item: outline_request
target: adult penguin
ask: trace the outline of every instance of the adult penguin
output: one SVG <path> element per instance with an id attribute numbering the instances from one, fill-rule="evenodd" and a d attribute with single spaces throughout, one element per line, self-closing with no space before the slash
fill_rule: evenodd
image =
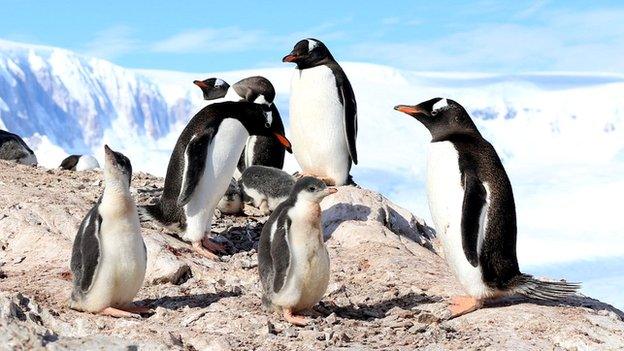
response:
<path id="1" fill-rule="evenodd" d="M 201 88 L 205 100 L 211 100 L 222 99 L 225 101 L 246 101 L 266 105 L 271 108 L 274 127 L 279 133 L 284 134 L 284 128 L 282 120 L 274 101 L 276 95 L 274 87 L 269 80 L 261 76 L 253 76 L 240 80 L 231 86 L 226 82 L 219 78 L 211 78 L 200 81 L 195 79 L 194 84 Z M 258 165 L 271 167 L 282 169 L 284 163 L 285 151 L 283 147 L 274 137 L 268 136 L 250 136 L 247 141 L 238 163 L 234 176 L 238 180 L 245 169 L 253 165 Z"/>
<path id="2" fill-rule="evenodd" d="M 283 134 L 276 131 L 272 123 L 271 111 L 267 106 L 243 101 L 218 103 L 206 106 L 191 119 L 178 138 L 169 162 L 162 196 L 156 204 L 144 206 L 141 211 L 143 220 L 152 218 L 164 225 L 173 226 L 182 231 L 182 239 L 191 242 L 196 252 L 211 259 L 218 258 L 212 251 L 218 251 L 222 249 L 219 245 L 207 239 L 205 234 L 210 233 L 212 217 L 217 204 L 227 189 L 237 164 L 238 159 L 247 139 L 251 135 L 273 136 L 290 152 L 290 143 Z"/>
<path id="3" fill-rule="evenodd" d="M 285 56 L 282 61 L 296 63 L 296 69 L 291 81 L 290 112 L 290 126 L 293 143 L 293 153 L 302 170 L 302 175 L 310 175 L 320 178 L 329 185 L 345 185 L 353 182 L 350 173 L 352 163 L 357 164 L 356 140 L 357 132 L 357 107 L 354 93 L 346 74 L 323 43 L 316 39 L 308 38 L 300 41 L 295 45 L 291 53 Z"/>
<path id="4" fill-rule="evenodd" d="M 451 312 L 453 317 L 468 313 L 481 307 L 486 300 L 512 294 L 521 294 L 531 298 L 546 300 L 556 300 L 575 293 L 579 288 L 579 284 L 543 281 L 520 272 L 516 254 L 516 214 L 512 186 L 503 165 L 494 148 L 480 133 L 465 109 L 458 103 L 449 99 L 435 98 L 414 106 L 398 105 L 395 109 L 414 117 L 430 131 L 432 138 L 428 152 L 427 192 L 430 211 L 449 266 L 469 296 L 452 297 Z"/>

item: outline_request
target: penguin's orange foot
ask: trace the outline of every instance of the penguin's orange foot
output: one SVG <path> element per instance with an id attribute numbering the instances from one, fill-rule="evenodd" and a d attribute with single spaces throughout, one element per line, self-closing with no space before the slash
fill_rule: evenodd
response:
<path id="1" fill-rule="evenodd" d="M 283 315 L 285 320 L 290 323 L 297 326 L 305 326 L 308 324 L 308 320 L 306 318 L 302 316 L 294 315 L 292 310 L 287 308 L 283 310 Z"/>
<path id="2" fill-rule="evenodd" d="M 218 252 L 221 253 L 225 253 L 225 245 L 217 243 L 213 241 L 207 237 L 202 238 L 202 244 L 205 248 L 214 253 Z"/>
<path id="3" fill-rule="evenodd" d="M 112 307 L 108 307 L 97 313 L 97 314 L 119 318 L 141 318 L 140 314 L 127 311 L 119 309 Z"/>
<path id="4" fill-rule="evenodd" d="M 451 304 L 449 308 L 451 312 L 451 319 L 474 311 L 482 307 L 483 303 L 482 301 L 473 297 L 469 296 L 455 296 L 451 298 Z"/>
<path id="5" fill-rule="evenodd" d="M 145 306 L 139 306 L 132 303 L 130 304 L 125 306 L 120 310 L 126 311 L 132 313 L 140 314 L 144 314 L 154 312 L 149 307 Z"/>
<path id="6" fill-rule="evenodd" d="M 334 186 L 336 185 L 336 181 L 332 178 L 326 177 L 321 177 L 323 178 L 319 178 L 328 186 Z"/>
<path id="7" fill-rule="evenodd" d="M 197 241 L 192 244 L 194 251 L 199 254 L 209 259 L 217 261 L 219 258 L 216 254 L 205 248 L 201 241 Z"/>

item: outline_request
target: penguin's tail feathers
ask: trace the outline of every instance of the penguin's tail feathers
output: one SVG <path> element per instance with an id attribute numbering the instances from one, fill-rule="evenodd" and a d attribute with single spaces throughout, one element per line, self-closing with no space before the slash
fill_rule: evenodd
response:
<path id="1" fill-rule="evenodd" d="M 155 221 L 159 222 L 164 225 L 164 217 L 162 209 L 159 202 L 155 204 L 137 206 L 139 217 L 140 222 Z"/>
<path id="2" fill-rule="evenodd" d="M 515 278 L 512 285 L 516 286 L 512 290 L 513 292 L 533 299 L 549 301 L 556 301 L 574 295 L 580 289 L 581 285 L 580 283 L 572 283 L 564 281 L 548 281 L 537 279 L 530 275 L 526 274 L 521 274 Z"/>

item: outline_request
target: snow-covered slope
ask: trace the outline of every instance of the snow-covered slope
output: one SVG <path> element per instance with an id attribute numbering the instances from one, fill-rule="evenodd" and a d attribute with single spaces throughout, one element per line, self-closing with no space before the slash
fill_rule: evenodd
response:
<path id="1" fill-rule="evenodd" d="M 519 234 L 518 248 L 521 265 L 528 268 L 591 258 L 603 260 L 624 256 L 624 222 L 619 220 L 624 194 L 624 75 L 609 74 L 541 73 L 517 75 L 411 72 L 373 64 L 343 63 L 352 82 L 358 103 L 359 122 L 358 154 L 361 162 L 354 170 L 355 181 L 385 194 L 396 202 L 426 217 L 428 213 L 424 188 L 425 156 L 429 136 L 424 128 L 406 115 L 393 111 L 393 106 L 402 103 L 416 103 L 437 96 L 455 99 L 467 108 L 482 132 L 494 144 L 503 160 L 513 182 L 518 210 Z M 81 56 L 66 50 L 0 41 L 0 127 L 27 137 L 41 163 L 50 167 L 58 165 L 66 153 L 92 153 L 101 158 L 101 144 L 106 143 L 128 154 L 136 168 L 163 176 L 170 152 L 184 123 L 204 104 L 199 89 L 192 84 L 192 80 L 218 76 L 232 83 L 249 75 L 265 75 L 277 88 L 277 104 L 287 125 L 289 81 L 293 68 L 285 65 L 273 68 L 199 74 L 125 69 L 103 60 Z M 289 157 L 287 168 L 295 171 L 296 163 Z"/>

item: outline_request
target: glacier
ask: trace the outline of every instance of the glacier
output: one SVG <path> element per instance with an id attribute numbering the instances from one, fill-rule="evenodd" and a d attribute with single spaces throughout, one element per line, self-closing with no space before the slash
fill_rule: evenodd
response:
<path id="1" fill-rule="evenodd" d="M 505 165 L 514 187 L 518 214 L 518 254 L 521 266 L 525 271 L 588 281 L 587 291 L 596 292 L 596 297 L 624 308 L 624 297 L 610 289 L 596 289 L 610 280 L 621 287 L 624 268 L 616 264 L 596 264 L 613 272 L 589 280 L 587 271 L 578 268 L 596 262 L 620 262 L 624 254 L 624 223 L 620 219 L 624 187 L 624 75 L 609 73 L 545 72 L 505 74 L 458 72 L 414 72 L 369 63 L 347 62 L 342 64 L 351 81 L 357 98 L 359 120 L 358 153 L 361 163 L 353 169 L 355 180 L 362 185 L 381 192 L 397 203 L 426 218 L 428 211 L 424 184 L 426 152 L 429 135 L 419 123 L 392 109 L 396 104 L 413 104 L 438 96 L 454 99 L 466 107 L 484 136 L 495 146 Z M 289 80 L 294 68 L 276 63 L 275 67 L 223 72 L 212 72 L 194 73 L 123 68 L 105 60 L 85 56 L 63 49 L 0 40 L 0 127 L 25 137 L 44 167 L 57 167 L 67 154 L 93 153 L 102 163 L 102 147 L 105 142 L 126 154 L 136 169 L 163 176 L 175 141 L 187 121 L 206 103 L 192 80 L 218 76 L 231 83 L 251 75 L 263 75 L 272 81 L 277 91 L 276 103 L 288 129 Z M 294 159 L 288 155 L 285 168 L 291 172 L 297 169 Z"/>

